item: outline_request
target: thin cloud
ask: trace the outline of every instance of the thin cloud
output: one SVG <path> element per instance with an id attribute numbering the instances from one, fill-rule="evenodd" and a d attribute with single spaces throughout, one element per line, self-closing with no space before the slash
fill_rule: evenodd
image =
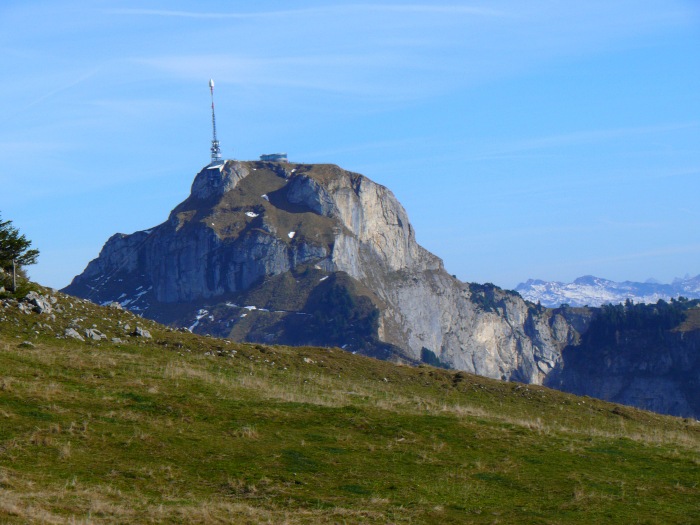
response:
<path id="1" fill-rule="evenodd" d="M 622 26 L 607 27 L 604 31 L 597 31 L 601 19 L 628 20 L 617 7 L 600 4 L 573 7 L 536 3 L 499 3 L 496 8 L 450 4 L 407 3 L 399 4 L 350 4 L 270 11 L 205 12 L 181 10 L 124 8 L 108 10 L 109 14 L 190 19 L 191 42 L 218 41 L 225 53 L 209 54 L 208 49 L 189 46 L 183 54 L 173 49 L 171 56 L 147 56 L 135 58 L 143 64 L 189 79 L 205 78 L 215 74 L 219 81 L 244 85 L 316 90 L 387 101 L 408 101 L 417 100 L 484 83 L 499 77 L 517 75 L 562 56 L 577 56 L 622 43 L 647 29 L 646 22 L 634 20 Z M 232 30 L 229 24 L 211 24 L 211 20 L 245 20 L 238 29 L 249 36 L 237 43 L 229 55 L 225 52 Z M 261 39 L 257 30 L 262 24 L 266 38 Z M 207 39 L 199 38 L 206 29 Z M 280 48 L 288 55 L 279 57 Z M 520 148 L 538 146 L 524 144 Z M 296 29 L 298 23 L 304 31 Z"/>
<path id="2" fill-rule="evenodd" d="M 469 15 L 495 17 L 510 16 L 506 12 L 487 8 L 453 5 L 433 5 L 425 4 L 413 5 L 409 4 L 395 5 L 350 4 L 350 5 L 272 11 L 244 12 L 206 12 L 151 9 L 126 8 L 108 9 L 103 11 L 108 14 L 118 15 L 168 17 L 201 19 L 239 19 L 272 18 L 291 16 L 307 16 L 313 14 L 336 14 L 340 12 L 361 12 L 365 11 L 412 14 L 416 13 L 454 15 Z"/>
<path id="3" fill-rule="evenodd" d="M 532 156 L 530 152 L 577 145 L 613 140 L 635 136 L 646 135 L 699 128 L 700 122 L 692 122 L 616 128 L 580 131 L 537 137 L 531 139 L 514 141 L 497 147 L 492 147 L 478 154 L 461 157 L 467 160 L 473 161 L 507 159 L 523 156 Z M 659 175 L 664 176 L 696 174 L 698 170 L 689 170 L 681 172 Z M 455 146 L 464 145 L 464 141 L 459 141 Z"/>
<path id="4" fill-rule="evenodd" d="M 23 112 L 49 99 L 62 92 L 70 89 L 84 82 L 94 76 L 101 68 L 95 68 L 81 75 L 69 82 L 45 93 L 36 99 L 23 106 L 17 110 L 17 114 Z"/>
<path id="5" fill-rule="evenodd" d="M 697 128 L 700 124 L 697 122 L 687 122 L 689 123 L 666 124 L 650 126 L 616 128 L 608 129 L 584 131 L 541 137 L 515 143 L 509 151 L 525 151 L 548 148 L 602 141 L 613 139 L 623 138 L 635 135 L 642 135 L 660 133 L 685 129 Z"/>
<path id="6" fill-rule="evenodd" d="M 0 157 L 11 157 L 35 155 L 37 151 L 45 153 L 71 150 L 74 145 L 59 141 L 49 142 L 23 141 L 5 141 L 0 143 Z M 12 178 L 8 173 L 7 178 Z"/>
<path id="7" fill-rule="evenodd" d="M 432 85 L 424 86 L 413 83 L 404 83 L 391 78 L 390 71 L 404 71 L 412 67 L 419 71 L 420 64 L 407 58 L 390 54 L 351 54 L 294 56 L 267 58 L 255 58 L 221 54 L 177 55 L 154 57 L 133 57 L 131 62 L 164 71 L 189 80 L 195 80 L 214 76 L 218 82 L 246 86 L 260 86 L 322 91 L 398 101 L 425 95 Z"/>
<path id="8" fill-rule="evenodd" d="M 103 11 L 107 15 L 119 15 L 142 16 L 167 17 L 205 19 L 236 19 L 257 18 L 273 16 L 280 16 L 283 12 L 238 13 L 214 13 L 150 9 L 126 8 L 120 8 L 116 9 L 107 9 Z"/>

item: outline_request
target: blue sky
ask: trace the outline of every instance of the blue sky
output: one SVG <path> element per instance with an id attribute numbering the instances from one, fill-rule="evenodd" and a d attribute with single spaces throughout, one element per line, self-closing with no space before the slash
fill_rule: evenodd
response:
<path id="1" fill-rule="evenodd" d="M 29 270 L 33 279 L 52 287 L 64 287 L 97 254 L 109 236 L 144 229 L 165 221 L 170 210 L 188 195 L 193 176 L 208 162 L 211 136 L 208 79 L 216 79 L 217 128 L 224 158 L 255 159 L 262 153 L 286 151 L 292 161 L 337 164 L 388 186 L 405 206 L 421 244 L 444 259 L 447 270 L 465 281 L 492 282 L 509 289 L 530 277 L 568 281 L 586 273 L 615 280 L 662 280 L 700 272 L 700 2 L 689 0 L 381 2 L 68 1 L 5 1 L 0 5 L 0 212 L 24 232 L 41 252 L 40 262 Z"/>

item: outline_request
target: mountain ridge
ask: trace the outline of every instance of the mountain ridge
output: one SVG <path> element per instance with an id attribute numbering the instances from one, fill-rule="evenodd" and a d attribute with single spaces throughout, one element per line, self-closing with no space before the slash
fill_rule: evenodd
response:
<path id="1" fill-rule="evenodd" d="M 639 303 L 655 303 L 659 300 L 667 301 L 673 298 L 684 297 L 691 299 L 700 298 L 700 275 L 693 277 L 677 278 L 668 284 L 660 283 L 649 279 L 645 283 L 630 281 L 617 282 L 589 275 L 579 277 L 570 283 L 564 283 L 557 281 L 547 281 L 539 279 L 530 279 L 517 285 L 515 289 L 524 299 L 550 307 L 556 307 L 566 304 L 573 306 L 601 306 L 605 304 L 613 304 L 624 303 L 627 299 Z"/>

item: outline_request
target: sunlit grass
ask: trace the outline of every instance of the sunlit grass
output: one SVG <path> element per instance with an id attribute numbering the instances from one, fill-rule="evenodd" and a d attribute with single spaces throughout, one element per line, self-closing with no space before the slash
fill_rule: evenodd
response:
<path id="1" fill-rule="evenodd" d="M 537 387 L 497 381 L 428 367 L 412 368 L 352 355 L 340 350 L 243 345 L 168 330 L 124 312 L 102 309 L 74 300 L 74 306 L 49 323 L 37 315 L 13 315 L 10 309 L 1 310 L 0 339 L 0 523 L 693 523 L 699 499 L 700 425 L 694 421 L 668 417 Z M 84 342 L 55 338 L 76 316 L 108 334 L 123 337 L 128 343 Z M 152 331 L 152 341 L 124 337 L 123 325 L 137 322 Z M 35 329 L 39 321 L 52 329 Z M 27 339 L 34 347 L 19 347 Z"/>

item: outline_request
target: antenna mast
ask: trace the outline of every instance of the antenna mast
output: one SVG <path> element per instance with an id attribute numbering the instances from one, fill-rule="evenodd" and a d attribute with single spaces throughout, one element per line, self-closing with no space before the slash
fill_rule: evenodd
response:
<path id="1" fill-rule="evenodd" d="M 213 93 L 214 87 L 214 83 L 213 79 L 210 79 L 209 84 L 211 95 L 212 123 L 213 132 L 213 136 L 211 148 L 211 164 L 213 165 L 221 162 L 222 158 L 221 153 L 219 142 L 217 139 L 216 132 L 215 114 L 214 107 L 214 98 Z"/>

